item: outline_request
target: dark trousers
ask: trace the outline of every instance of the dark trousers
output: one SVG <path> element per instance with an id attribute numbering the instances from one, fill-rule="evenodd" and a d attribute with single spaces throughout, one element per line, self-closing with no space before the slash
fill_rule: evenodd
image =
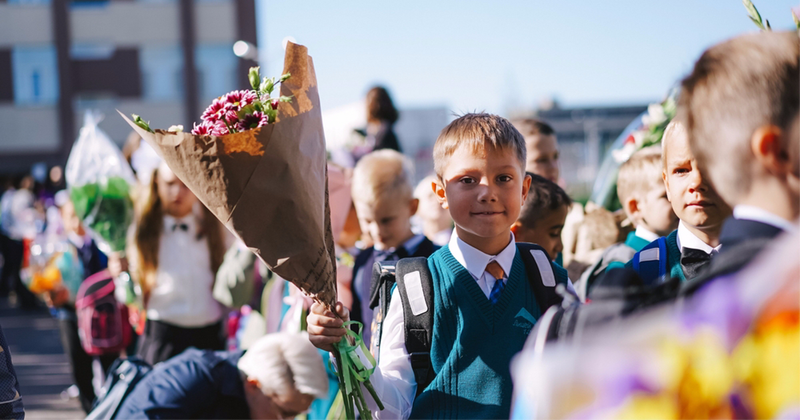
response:
<path id="1" fill-rule="evenodd" d="M 60 334 L 63 346 L 71 366 L 75 383 L 79 390 L 80 394 L 80 402 L 83 409 L 87 414 L 91 411 L 95 396 L 94 390 L 92 382 L 93 377 L 92 362 L 92 357 L 85 352 L 81 344 L 78 332 L 77 322 L 74 317 L 70 318 L 62 317 L 59 321 Z M 111 354 L 99 356 L 100 362 L 102 366 L 104 375 L 106 375 L 111 365 L 119 356 L 119 354 Z"/>
<path id="2" fill-rule="evenodd" d="M 4 261 L 0 282 L 0 294 L 7 295 L 9 290 L 14 290 L 17 296 L 17 301 L 19 306 L 25 309 L 29 309 L 37 307 L 37 299 L 35 295 L 28 290 L 21 280 L 20 274 L 24 253 L 24 246 L 22 241 L 12 239 L 3 234 L 0 240 Z"/>
<path id="3" fill-rule="evenodd" d="M 181 353 L 190 347 L 205 350 L 213 350 L 217 351 L 224 350 L 226 339 L 222 321 L 211 325 L 197 328 L 186 328 L 160 321 L 148 319 L 145 324 L 144 334 L 139 339 L 137 354 L 140 358 L 152 365 L 166 360 Z"/>

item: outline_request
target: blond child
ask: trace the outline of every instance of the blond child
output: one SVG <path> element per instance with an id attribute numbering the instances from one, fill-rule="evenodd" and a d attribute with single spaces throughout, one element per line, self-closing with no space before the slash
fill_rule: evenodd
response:
<path id="1" fill-rule="evenodd" d="M 546 123 L 540 120 L 531 118 L 527 119 L 513 120 L 514 127 L 522 134 L 525 141 L 526 153 L 526 171 L 533 174 L 539 175 L 555 183 L 559 182 L 560 171 L 559 164 L 559 155 L 558 144 L 556 134 L 552 127 Z"/>
<path id="2" fill-rule="evenodd" d="M 414 195 L 419 201 L 419 205 L 417 216 L 421 222 L 422 233 L 434 243 L 438 246 L 443 246 L 448 243 L 453 231 L 453 227 L 452 220 L 447 210 L 441 207 L 431 186 L 436 180 L 435 175 L 430 175 L 420 181 L 414 191 Z"/>
<path id="3" fill-rule="evenodd" d="M 654 284 L 663 280 L 665 275 L 683 281 L 697 276 L 719 249 L 719 239 L 723 222 L 731 213 L 731 209 L 718 195 L 699 167 L 695 158 L 690 149 L 683 116 L 679 114 L 666 128 L 662 141 L 662 177 L 672 209 L 680 220 L 677 229 L 668 235 L 652 242 L 634 255 L 633 259 L 626 265 L 637 271 L 645 284 Z"/>
<path id="4" fill-rule="evenodd" d="M 545 251 L 516 245 L 510 227 L 517 219 L 530 189 L 531 180 L 524 171 L 526 153 L 524 139 L 505 118 L 487 114 L 468 114 L 455 120 L 442 131 L 434 146 L 434 164 L 438 180 L 432 185 L 441 205 L 449 210 L 455 224 L 455 231 L 449 243 L 426 260 L 432 278 L 433 298 L 421 313 L 418 301 L 411 309 L 415 316 L 432 310 L 433 326 L 429 354 L 429 377 L 418 379 L 407 349 L 411 342 L 406 342 L 405 318 L 411 315 L 405 312 L 406 301 L 391 304 L 384 323 L 384 335 L 378 365 L 372 377 L 372 382 L 385 407 L 377 416 L 388 418 L 509 418 L 512 386 L 509 368 L 511 359 L 522 347 L 535 322 L 548 307 L 539 307 L 537 291 L 569 283 L 564 269 L 549 262 Z M 337 303 L 340 318 L 316 303 L 307 319 L 311 342 L 326 351 L 343 336 L 342 319 L 349 319 L 348 311 Z M 538 270 L 537 283 L 528 277 L 529 269 Z M 399 292 L 394 290 L 391 302 L 400 301 Z M 374 411 L 377 407 L 370 398 L 368 405 Z M 415 352 L 415 359 L 425 356 Z"/>
<path id="5" fill-rule="evenodd" d="M 539 175 L 529 174 L 532 178 L 531 187 L 518 219 L 511 228 L 517 242 L 527 242 L 537 244 L 544 248 L 551 260 L 554 261 L 563 248 L 561 233 L 572 201 L 563 189 L 553 182 Z"/>
<path id="6" fill-rule="evenodd" d="M 353 269 L 353 279 L 351 285 L 353 300 L 351 311 L 354 320 L 364 323 L 364 342 L 370 347 L 372 332 L 373 309 L 377 306 L 378 291 L 372 280 L 372 268 L 375 261 L 390 261 L 412 256 L 420 256 L 427 257 L 438 248 L 423 235 L 415 235 L 411 229 L 411 217 L 417 212 L 419 200 L 413 197 L 413 188 L 411 182 L 411 165 L 408 159 L 397 151 L 385 149 L 367 154 L 360 160 L 354 169 L 351 188 L 353 201 L 362 231 L 370 236 L 374 245 L 360 252 L 356 257 Z"/>

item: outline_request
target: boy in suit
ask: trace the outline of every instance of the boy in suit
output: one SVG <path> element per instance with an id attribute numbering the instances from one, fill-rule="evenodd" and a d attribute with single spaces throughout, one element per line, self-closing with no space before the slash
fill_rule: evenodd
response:
<path id="1" fill-rule="evenodd" d="M 385 321 L 379 362 L 371 380 L 386 409 L 376 415 L 391 418 L 509 418 L 512 386 L 509 367 L 511 359 L 522 347 L 533 325 L 547 308 L 538 306 L 532 282 L 528 277 L 522 255 L 516 245 L 510 227 L 517 219 L 530 189 L 531 179 L 525 172 L 526 153 L 524 139 L 506 119 L 490 114 L 467 114 L 455 120 L 442 131 L 434 146 L 434 164 L 438 179 L 432 186 L 442 206 L 449 209 L 455 224 L 455 233 L 448 244 L 429 257 L 427 263 L 432 278 L 433 304 L 424 311 L 433 311 L 433 329 L 430 357 L 433 380 L 419 390 L 405 342 L 404 306 L 397 303 L 401 298 L 395 290 Z M 338 303 L 336 309 L 342 319 L 320 304 L 314 304 L 308 318 L 308 329 L 311 341 L 320 348 L 328 350 L 346 333 L 341 324 L 349 313 Z M 554 288 L 557 283 L 569 287 L 565 269 L 549 262 L 544 251 L 537 249 L 530 251 L 545 284 L 545 273 Z M 374 402 L 367 396 L 370 409 L 376 410 Z"/>
<path id="2" fill-rule="evenodd" d="M 796 219 L 800 214 L 800 78 L 798 70 L 800 59 L 800 41 L 794 31 L 753 33 L 737 37 L 711 47 L 698 60 L 691 74 L 683 81 L 679 109 L 686 113 L 691 149 L 725 201 L 733 207 L 733 216 L 725 222 L 720 236 L 721 256 L 710 266 L 708 278 L 739 271 L 780 233 L 796 231 Z"/>

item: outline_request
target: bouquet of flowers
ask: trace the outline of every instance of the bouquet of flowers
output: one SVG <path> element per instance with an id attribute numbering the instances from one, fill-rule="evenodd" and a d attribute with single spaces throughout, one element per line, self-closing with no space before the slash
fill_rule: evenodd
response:
<path id="1" fill-rule="evenodd" d="M 66 165 L 65 176 L 70 196 L 76 213 L 95 240 L 99 248 L 105 253 L 119 252 L 125 249 L 127 231 L 133 220 L 133 204 L 130 194 L 135 181 L 133 173 L 118 147 L 97 126 L 100 120 L 98 115 L 88 112 L 85 116 L 85 123 L 79 138 L 74 145 Z"/>
<path id="2" fill-rule="evenodd" d="M 515 384 L 515 400 L 512 418 L 796 418 L 800 410 L 800 284 L 797 275 L 800 265 L 795 255 L 798 235 L 793 234 L 761 253 L 762 257 L 737 275 L 716 279 L 678 305 L 665 307 L 636 319 L 630 319 L 589 332 L 577 343 L 546 346 L 543 351 L 525 350 L 515 360 L 512 368 Z"/>
<path id="3" fill-rule="evenodd" d="M 275 273 L 294 284 L 312 298 L 332 308 L 336 301 L 336 264 L 328 198 L 326 153 L 316 78 L 313 63 L 304 46 L 288 43 L 283 77 L 261 79 L 257 68 L 251 69 L 248 76 L 253 90 L 235 91 L 215 100 L 204 113 L 202 123 L 195 124 L 190 134 L 178 129 L 154 130 L 137 115 L 132 120 L 119 113 L 161 156 L 172 170 L 213 214 Z M 363 347 L 358 336 L 340 342 L 337 358 L 339 380 L 344 398 L 349 405 L 348 418 L 355 418 L 353 407 L 360 395 L 359 382 L 368 382 L 372 370 L 359 364 L 354 352 Z M 270 95 L 279 83 L 281 95 L 276 98 Z M 362 417 L 369 418 L 370 412 L 359 407 Z"/>
<path id="4" fill-rule="evenodd" d="M 30 244 L 28 266 L 21 271 L 21 278 L 32 293 L 39 294 L 53 291 L 63 285 L 69 293 L 69 298 L 74 300 L 83 278 L 83 268 L 74 249 L 65 238 L 54 235 L 43 235 L 37 236 Z"/>

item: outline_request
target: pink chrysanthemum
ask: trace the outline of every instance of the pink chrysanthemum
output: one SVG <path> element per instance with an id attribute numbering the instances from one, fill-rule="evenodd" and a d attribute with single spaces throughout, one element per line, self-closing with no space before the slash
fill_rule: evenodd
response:
<path id="1" fill-rule="evenodd" d="M 215 98 L 212 103 L 205 111 L 202 115 L 202 120 L 209 121 L 218 120 L 222 114 L 220 113 L 225 109 L 226 103 L 222 98 Z"/>
<path id="2" fill-rule="evenodd" d="M 243 107 L 254 102 L 258 98 L 255 92 L 247 90 L 240 90 L 238 91 L 233 91 L 224 96 L 223 95 L 223 100 L 228 104 L 233 106 L 235 110 L 239 110 Z"/>
<path id="3" fill-rule="evenodd" d="M 244 131 L 264 126 L 269 123 L 269 117 L 267 114 L 257 111 L 246 115 L 238 122 L 237 126 L 237 130 Z"/>

